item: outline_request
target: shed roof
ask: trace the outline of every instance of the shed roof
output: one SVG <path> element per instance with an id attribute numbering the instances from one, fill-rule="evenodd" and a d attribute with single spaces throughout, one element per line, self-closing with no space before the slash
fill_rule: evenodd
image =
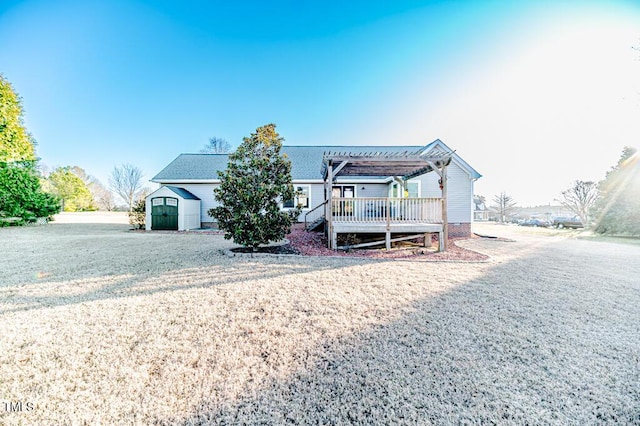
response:
<path id="1" fill-rule="evenodd" d="M 200 198 L 183 188 L 172 186 L 166 185 L 165 187 L 178 195 L 183 199 L 200 200 Z"/>

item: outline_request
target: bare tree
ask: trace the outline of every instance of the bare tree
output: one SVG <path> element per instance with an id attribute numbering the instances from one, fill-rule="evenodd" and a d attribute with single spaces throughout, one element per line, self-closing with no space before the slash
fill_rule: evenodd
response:
<path id="1" fill-rule="evenodd" d="M 216 137 L 212 137 L 202 150 L 199 153 L 219 154 L 225 154 L 229 152 L 231 148 L 230 144 L 226 139 Z"/>
<path id="2" fill-rule="evenodd" d="M 561 199 L 557 200 L 565 207 L 575 214 L 580 217 L 582 223 L 587 227 L 588 221 L 588 213 L 598 198 L 598 188 L 597 183 L 590 181 L 582 181 L 578 180 L 569 188 L 561 193 Z"/>
<path id="3" fill-rule="evenodd" d="M 507 217 L 511 215 L 515 210 L 517 204 L 512 197 L 508 195 L 504 192 L 502 192 L 493 198 L 493 203 L 494 203 L 491 207 L 492 210 L 497 213 L 500 223 L 504 223 Z"/>
<path id="4" fill-rule="evenodd" d="M 119 167 L 115 166 L 109 178 L 109 184 L 112 190 L 125 201 L 130 212 L 142 188 L 142 171 L 137 167 L 130 164 L 124 164 Z"/>
<path id="5" fill-rule="evenodd" d="M 92 181 L 89 185 L 89 189 L 93 195 L 94 199 L 98 206 L 102 210 L 109 211 L 113 211 L 115 208 L 115 202 L 113 194 L 110 190 L 103 185 L 98 179 Z"/>

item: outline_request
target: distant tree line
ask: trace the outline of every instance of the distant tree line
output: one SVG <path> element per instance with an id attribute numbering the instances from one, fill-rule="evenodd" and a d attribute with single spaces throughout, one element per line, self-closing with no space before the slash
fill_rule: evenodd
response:
<path id="1" fill-rule="evenodd" d="M 578 217 L 585 226 L 600 234 L 640 236 L 640 154 L 637 149 L 630 147 L 624 147 L 622 154 L 616 165 L 608 172 L 605 178 L 600 182 L 576 180 L 571 186 L 562 192 L 558 200 L 561 205 Z M 498 221 L 505 222 L 517 210 L 517 203 L 507 193 L 503 192 L 494 197 L 491 209 L 497 217 Z"/>
<path id="2" fill-rule="evenodd" d="M 11 224 L 17 225 L 29 222 L 41 217 L 49 218 L 62 210 L 70 212 L 100 210 L 110 211 L 117 208 L 114 194 L 119 195 L 130 212 L 137 201 L 148 193 L 148 189 L 143 187 L 142 172 L 135 166 L 128 164 L 114 167 L 109 179 L 109 188 L 105 187 L 100 181 L 78 166 L 68 166 L 58 167 L 51 171 L 39 163 L 36 154 L 36 140 L 26 129 L 23 118 L 24 112 L 21 100 L 8 80 L 0 73 L 0 226 Z"/>
<path id="3" fill-rule="evenodd" d="M 592 228 L 596 233 L 612 235 L 640 235 L 640 160 L 637 149 L 625 146 L 619 160 L 606 175 L 605 179 L 599 182 L 577 180 L 561 194 L 560 203 L 580 218 L 583 224 Z"/>

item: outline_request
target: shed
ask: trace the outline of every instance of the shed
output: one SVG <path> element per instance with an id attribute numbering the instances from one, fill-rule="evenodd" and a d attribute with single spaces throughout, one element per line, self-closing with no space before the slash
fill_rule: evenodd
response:
<path id="1" fill-rule="evenodd" d="M 200 208 L 201 200 L 186 189 L 174 186 L 164 185 L 146 197 L 146 230 L 187 230 L 200 228 Z"/>

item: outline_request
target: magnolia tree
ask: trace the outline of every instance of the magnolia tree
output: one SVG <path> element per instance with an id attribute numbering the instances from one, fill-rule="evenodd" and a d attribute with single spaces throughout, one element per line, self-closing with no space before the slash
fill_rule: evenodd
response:
<path id="1" fill-rule="evenodd" d="M 214 190 L 216 200 L 221 204 L 217 207 L 209 210 L 209 215 L 216 219 L 220 229 L 225 230 L 225 239 L 232 239 L 237 244 L 247 247 L 252 247 L 255 252 L 259 245 L 280 240 L 289 232 L 294 219 L 300 213 L 298 208 L 288 211 L 282 211 L 280 207 L 282 200 L 291 200 L 294 196 L 291 174 L 291 162 L 280 152 L 283 140 L 276 131 L 273 123 L 258 128 L 250 137 L 245 137 L 242 143 L 235 152 L 229 155 L 229 160 L 226 170 L 217 172 L 222 184 Z"/>

